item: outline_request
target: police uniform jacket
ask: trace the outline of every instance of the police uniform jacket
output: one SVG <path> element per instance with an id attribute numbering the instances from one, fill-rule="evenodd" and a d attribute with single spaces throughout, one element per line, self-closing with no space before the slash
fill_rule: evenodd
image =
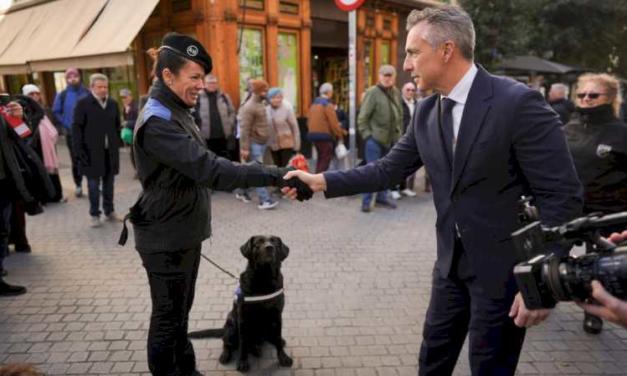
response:
<path id="1" fill-rule="evenodd" d="M 564 130 L 577 172 L 584 188 L 584 211 L 589 212 L 599 212 L 609 213 L 627 210 L 627 125 L 621 121 L 614 115 L 612 106 L 608 104 L 590 108 L 578 108 Z"/>
<path id="2" fill-rule="evenodd" d="M 237 165 L 226 159 L 218 157 L 206 147 L 188 107 L 159 80 L 152 87 L 148 101 L 139 116 L 135 130 L 133 155 L 137 173 L 143 189 L 137 202 L 131 209 L 130 218 L 133 224 L 136 247 L 140 252 L 176 251 L 197 246 L 211 235 L 210 189 L 227 190 L 259 186 L 276 185 L 287 170 L 270 166 L 263 166 L 259 164 Z"/>

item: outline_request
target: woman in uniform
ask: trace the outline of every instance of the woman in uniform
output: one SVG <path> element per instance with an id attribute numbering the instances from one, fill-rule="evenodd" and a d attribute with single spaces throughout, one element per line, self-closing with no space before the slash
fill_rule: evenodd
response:
<path id="1" fill-rule="evenodd" d="M 155 375 L 198 375 L 193 347 L 187 336 L 189 311 L 192 305 L 200 257 L 201 242 L 211 236 L 211 218 L 210 189 L 223 190 L 263 186 L 285 185 L 282 177 L 287 169 L 258 165 L 235 165 L 229 160 L 218 157 L 207 149 L 190 113 L 203 87 L 203 79 L 212 69 L 211 58 L 201 44 L 191 37 L 170 32 L 164 38 L 156 56 L 155 73 L 157 80 L 151 88 L 148 100 L 135 126 L 133 158 L 143 190 L 128 216 L 133 224 L 136 247 L 147 273 L 152 297 L 152 310 L 147 349 L 149 369 Z"/>

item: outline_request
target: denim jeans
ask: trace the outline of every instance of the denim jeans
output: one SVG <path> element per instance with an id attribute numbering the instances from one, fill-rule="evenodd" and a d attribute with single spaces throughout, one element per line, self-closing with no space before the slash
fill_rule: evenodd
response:
<path id="1" fill-rule="evenodd" d="M 267 146 L 268 145 L 262 144 L 250 143 L 250 159 L 257 161 L 263 164 L 263 159 Z M 256 187 L 255 190 L 259 198 L 261 205 L 265 202 L 270 202 L 271 200 L 270 195 L 268 191 L 265 187 Z"/>
<path id="2" fill-rule="evenodd" d="M 114 194 L 114 176 L 111 170 L 108 152 L 105 152 L 106 157 L 105 162 L 105 175 L 101 177 L 93 178 L 88 177 L 88 189 L 90 205 L 90 215 L 93 217 L 101 215 L 100 206 L 100 196 L 102 192 L 103 202 L 103 210 L 105 215 L 111 214 L 114 210 L 113 198 Z M 102 191 L 101 190 L 101 184 L 102 186 Z"/>
<path id="3" fill-rule="evenodd" d="M 377 142 L 370 136 L 365 143 L 365 149 L 364 154 L 366 163 L 374 162 L 381 158 L 389 151 Z M 372 199 L 373 193 L 366 193 L 362 195 L 362 206 L 370 205 Z M 386 201 L 388 196 L 387 192 L 387 191 L 376 192 L 376 202 Z"/>

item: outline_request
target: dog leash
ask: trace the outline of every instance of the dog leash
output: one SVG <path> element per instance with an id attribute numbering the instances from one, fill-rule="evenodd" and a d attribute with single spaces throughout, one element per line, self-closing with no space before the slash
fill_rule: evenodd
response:
<path id="1" fill-rule="evenodd" d="M 222 267 L 218 264 L 202 253 L 201 252 L 201 256 L 210 263 L 218 269 L 229 276 L 237 280 L 239 280 L 240 279 L 233 274 Z"/>

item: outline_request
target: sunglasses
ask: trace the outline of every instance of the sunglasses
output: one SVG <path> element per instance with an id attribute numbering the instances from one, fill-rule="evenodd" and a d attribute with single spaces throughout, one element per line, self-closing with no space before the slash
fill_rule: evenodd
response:
<path id="1" fill-rule="evenodd" d="M 579 99 L 584 99 L 586 96 L 592 100 L 597 99 L 602 95 L 607 95 L 604 93 L 597 93 L 592 92 L 588 93 L 577 93 L 576 96 Z"/>

